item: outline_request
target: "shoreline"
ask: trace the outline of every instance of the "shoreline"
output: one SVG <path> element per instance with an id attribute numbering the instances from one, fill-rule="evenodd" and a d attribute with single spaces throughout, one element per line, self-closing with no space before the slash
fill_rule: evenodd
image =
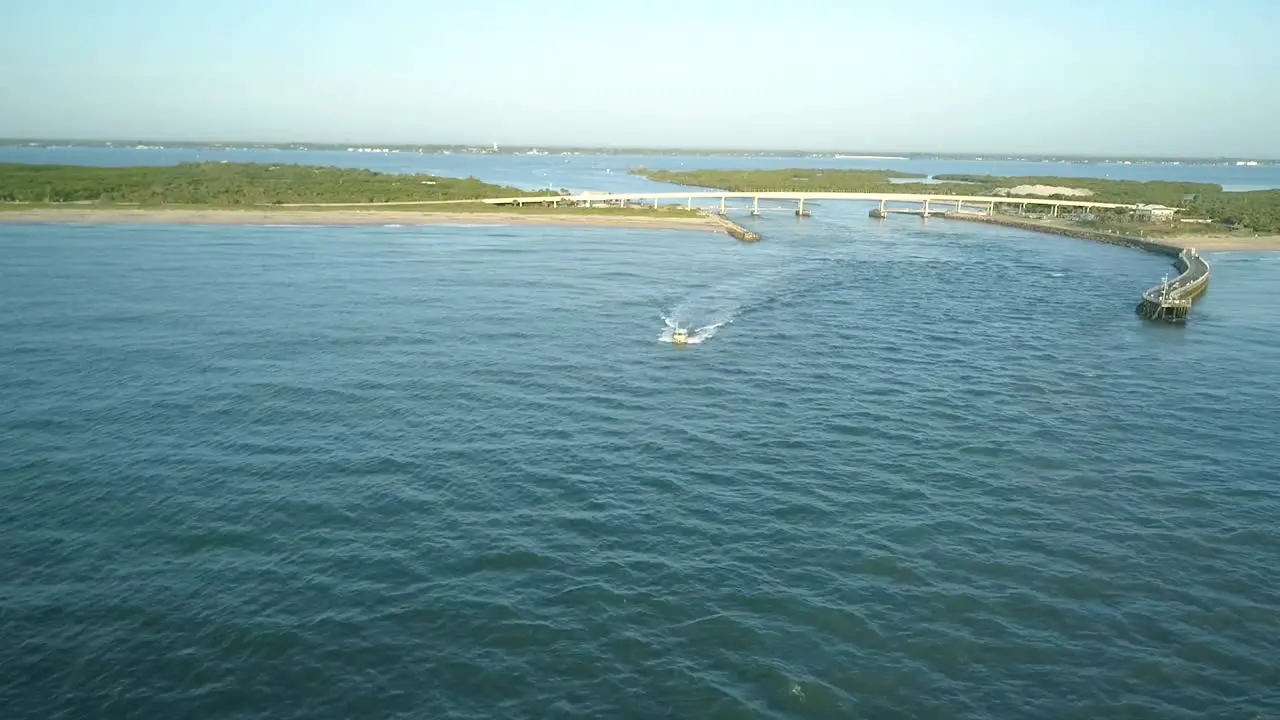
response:
<path id="1" fill-rule="evenodd" d="M 475 211 L 440 210 L 266 209 L 195 208 L 179 209 L 153 208 L 41 208 L 0 210 L 0 224 L 136 224 L 265 226 L 280 225 L 315 226 L 426 226 L 435 225 L 552 226 L 690 230 L 724 233 L 739 239 L 757 240 L 761 237 L 738 224 L 713 214 L 681 217 L 635 214 L 576 213 L 567 209 L 561 212 L 537 212 L 491 210 Z M 1203 252 L 1280 252 L 1280 235 L 1237 237 L 1212 234 L 1168 237 L 1138 237 L 1109 233 L 1045 221 L 950 212 L 938 213 L 939 217 L 994 225 L 1127 246 L 1173 256 L 1188 246 Z M 748 236 L 740 238 L 735 230 Z"/>
<path id="2" fill-rule="evenodd" d="M 638 215 L 575 214 L 571 211 L 556 213 L 492 212 L 450 212 L 377 210 L 322 210 L 152 209 L 104 209 L 40 208 L 0 212 L 0 224 L 134 224 L 271 226 L 276 225 L 334 226 L 379 226 L 394 225 L 417 226 L 461 224 L 482 225 L 527 225 L 699 230 L 722 233 L 726 231 L 720 222 L 709 216 L 685 217 L 667 217 Z"/>
<path id="3" fill-rule="evenodd" d="M 1280 252 L 1280 235 L 1261 235 L 1250 237 L 1236 237 L 1214 234 L 1159 237 L 1140 237 L 1111 233 L 1049 222 L 1017 218 L 1007 218 L 965 213 L 946 212 L 937 214 L 944 219 L 983 223 L 1034 232 L 1066 236 L 1110 244 L 1126 246 L 1175 257 L 1185 248 L 1193 248 L 1201 252 Z"/>

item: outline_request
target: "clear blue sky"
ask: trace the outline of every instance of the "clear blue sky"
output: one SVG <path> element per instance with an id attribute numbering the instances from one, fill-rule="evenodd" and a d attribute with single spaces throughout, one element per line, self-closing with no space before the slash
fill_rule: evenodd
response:
<path id="1" fill-rule="evenodd" d="M 0 3 L 0 136 L 50 138 L 621 145 L 920 151 L 1280 156 L 1280 0 L 1131 0 L 807 1 L 687 0 L 626 3 L 601 0 L 362 0 L 6 0 Z"/>

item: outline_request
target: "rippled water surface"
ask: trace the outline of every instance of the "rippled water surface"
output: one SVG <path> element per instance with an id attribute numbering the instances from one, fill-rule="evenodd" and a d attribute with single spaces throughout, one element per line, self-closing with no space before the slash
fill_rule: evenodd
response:
<path id="1" fill-rule="evenodd" d="M 0 703 L 6 718 L 1049 717 L 1273 718 L 1280 707 L 1280 318 L 1280 256 L 1214 255 L 1214 287 L 1183 329 L 1143 323 L 1132 313 L 1140 292 L 1167 271 L 1167 260 L 1121 248 L 944 221 L 840 219 L 819 212 L 810 220 L 765 216 L 757 246 L 692 232 L 535 228 L 0 227 Z M 659 342 L 665 313 L 695 326 L 726 322 L 708 342 L 686 349 Z"/>

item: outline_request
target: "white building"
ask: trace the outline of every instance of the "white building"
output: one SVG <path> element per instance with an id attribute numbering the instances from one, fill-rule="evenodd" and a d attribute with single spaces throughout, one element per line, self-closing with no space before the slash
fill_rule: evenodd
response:
<path id="1" fill-rule="evenodd" d="M 1135 207 L 1133 212 L 1135 219 L 1143 221 L 1156 222 L 1172 222 L 1177 209 L 1160 205 L 1148 204 L 1142 204 Z"/>

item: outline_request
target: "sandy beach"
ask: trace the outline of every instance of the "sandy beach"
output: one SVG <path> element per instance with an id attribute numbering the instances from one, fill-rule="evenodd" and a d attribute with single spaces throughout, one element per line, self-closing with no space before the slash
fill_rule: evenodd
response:
<path id="1" fill-rule="evenodd" d="M 1167 245 L 1179 247 L 1191 247 L 1201 252 L 1230 251 L 1261 251 L 1271 252 L 1280 251 L 1280 235 L 1261 235 L 1250 237 L 1241 237 L 1225 235 L 1205 235 L 1203 236 L 1185 236 L 1179 239 L 1163 238 L 1147 238 L 1152 241 Z"/>
<path id="2" fill-rule="evenodd" d="M 191 225 L 302 225 L 330 226 L 478 224 L 489 225 L 540 225 L 723 231 L 723 227 L 715 218 L 703 216 L 695 217 L 555 213 L 493 212 L 468 212 L 317 210 L 127 209 L 64 209 L 40 208 L 0 212 L 0 224 L 128 224 L 133 223 Z"/>
<path id="3" fill-rule="evenodd" d="M 1142 239 L 1150 243 L 1178 249 L 1193 248 L 1200 252 L 1231 251 L 1244 251 L 1271 252 L 1280 251 L 1280 235 L 1239 236 L 1216 234 L 1203 235 L 1157 236 L 1147 236 Z"/>

